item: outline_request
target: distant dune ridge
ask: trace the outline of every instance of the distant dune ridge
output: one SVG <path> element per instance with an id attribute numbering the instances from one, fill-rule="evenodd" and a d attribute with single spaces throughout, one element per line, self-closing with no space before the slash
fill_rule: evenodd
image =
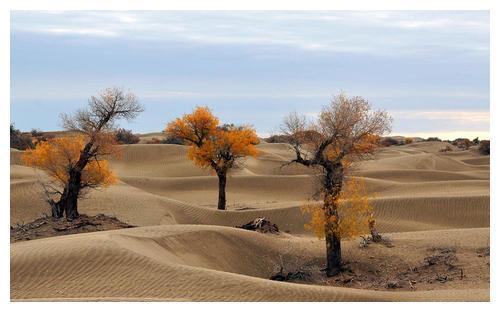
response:
<path id="1" fill-rule="evenodd" d="M 378 291 L 277 282 L 268 280 L 274 271 L 281 255 L 295 259 L 305 254 L 319 258 L 324 257 L 324 243 L 305 231 L 303 226 L 308 218 L 300 212 L 301 205 L 315 193 L 316 183 L 311 171 L 299 166 L 279 167 L 293 156 L 284 144 L 260 143 L 258 159 L 249 159 L 232 173 L 227 184 L 227 211 L 217 211 L 217 177 L 194 166 L 186 157 L 186 146 L 161 144 L 122 145 L 123 157 L 110 162 L 121 182 L 105 190 L 92 191 L 80 203 L 79 212 L 91 215 L 103 213 L 140 227 L 131 229 L 56 237 L 11 244 L 11 299 L 16 300 L 126 300 L 273 301 L 446 300 L 489 300 L 489 283 L 461 283 L 457 286 L 428 291 Z M 365 177 L 368 190 L 377 194 L 373 200 L 379 232 L 388 234 L 396 242 L 410 246 L 406 255 L 403 248 L 393 248 L 399 257 L 410 262 L 425 248 L 451 245 L 466 249 L 489 244 L 489 156 L 481 156 L 475 150 L 439 153 L 449 142 L 419 142 L 406 145 L 383 148 L 373 159 L 357 163 L 353 175 Z M 37 179 L 45 179 L 44 174 L 22 165 L 19 151 L 11 149 L 11 224 L 31 221 L 50 210 Z M 268 235 L 233 228 L 257 217 L 266 217 L 288 233 Z M 358 240 L 347 241 L 344 251 L 348 257 L 357 247 Z"/>

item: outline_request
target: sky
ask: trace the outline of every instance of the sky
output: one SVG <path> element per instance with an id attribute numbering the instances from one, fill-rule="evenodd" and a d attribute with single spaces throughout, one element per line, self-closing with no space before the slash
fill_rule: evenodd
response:
<path id="1" fill-rule="evenodd" d="M 21 130 L 61 130 L 59 114 L 72 112 L 87 105 L 87 99 L 108 87 L 117 86 L 133 92 L 146 109 L 135 121 L 119 123 L 122 127 L 141 133 L 162 131 L 169 121 L 191 111 L 197 106 L 209 106 L 222 122 L 252 125 L 262 137 L 277 133 L 284 116 L 294 110 L 312 118 L 339 92 L 361 96 L 371 102 L 374 108 L 387 110 L 394 119 L 392 135 L 450 138 L 463 137 L 489 138 L 490 50 L 489 11 L 57 11 L 11 11 L 11 121 Z"/>

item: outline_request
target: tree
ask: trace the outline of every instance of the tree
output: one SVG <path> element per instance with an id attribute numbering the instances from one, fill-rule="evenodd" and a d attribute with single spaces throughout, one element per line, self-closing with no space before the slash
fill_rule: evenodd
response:
<path id="1" fill-rule="evenodd" d="M 72 136 L 55 138 L 40 142 L 35 149 L 30 149 L 25 152 L 23 156 L 24 163 L 29 166 L 35 167 L 44 171 L 48 174 L 50 181 L 48 184 L 43 184 L 47 199 L 52 208 L 52 216 L 56 218 L 62 218 L 64 211 L 68 219 L 74 219 L 78 217 L 77 204 L 77 198 L 81 196 L 86 189 L 108 186 L 116 182 L 116 178 L 109 168 L 107 160 L 96 157 L 89 159 L 87 165 L 80 171 L 80 180 L 78 184 L 73 187 L 76 189 L 76 196 L 70 198 L 71 190 L 70 182 L 75 180 L 72 175 L 80 157 L 81 151 L 85 148 L 86 142 L 86 138 L 82 135 Z M 100 155 L 104 154 L 104 148 L 107 154 L 111 155 L 117 153 L 109 143 L 104 143 L 101 138 L 100 147 L 101 150 Z M 53 195 L 59 195 L 60 199 L 56 202 L 53 198 Z"/>
<path id="2" fill-rule="evenodd" d="M 459 148 L 464 150 L 468 150 L 472 143 L 469 139 L 465 138 L 457 138 L 451 143 L 455 146 Z"/>
<path id="3" fill-rule="evenodd" d="M 135 144 L 139 142 L 140 140 L 139 136 L 133 134 L 131 130 L 127 130 L 122 128 L 118 129 L 117 129 L 115 133 L 115 137 L 116 141 L 120 144 Z"/>
<path id="4" fill-rule="evenodd" d="M 47 141 L 47 140 L 55 137 L 55 135 L 51 133 L 45 133 L 38 129 L 33 129 L 29 132 L 31 133 L 32 141 L 33 141 L 35 145 L 43 141 Z"/>
<path id="5" fill-rule="evenodd" d="M 115 179 L 111 173 L 104 158 L 116 154 L 114 134 L 114 122 L 122 118 L 128 120 L 135 118 L 139 112 L 143 111 L 142 106 L 138 104 L 136 97 L 131 93 L 125 93 L 122 89 L 114 88 L 108 88 L 97 96 L 92 96 L 89 100 L 88 108 L 78 111 L 72 116 L 62 115 L 63 126 L 67 130 L 80 133 L 76 136 L 50 139 L 45 142 L 41 142 L 36 148 L 25 152 L 24 160 L 27 165 L 39 168 L 47 172 L 53 183 L 48 191 L 46 188 L 47 200 L 52 208 L 52 217 L 61 219 L 65 214 L 68 221 L 79 217 L 77 203 L 83 189 L 110 185 Z M 59 195 L 58 201 L 51 199 L 53 195 Z"/>
<path id="6" fill-rule="evenodd" d="M 430 142 L 439 141 L 443 141 L 437 137 L 428 137 L 426 141 Z"/>
<path id="7" fill-rule="evenodd" d="M 168 135 L 158 143 L 165 144 L 183 145 L 184 145 L 185 141 L 181 139 L 176 137 L 170 136 L 172 135 Z"/>
<path id="8" fill-rule="evenodd" d="M 32 148 L 33 144 L 32 140 L 29 135 L 27 135 L 23 133 L 19 130 L 15 128 L 14 124 L 10 123 L 10 147 L 15 149 L 24 150 L 28 148 Z"/>
<path id="9" fill-rule="evenodd" d="M 219 186 L 218 209 L 225 210 L 226 204 L 226 182 L 227 174 L 239 160 L 246 156 L 256 157 L 258 152 L 255 146 L 260 142 L 253 128 L 246 126 L 223 125 L 219 127 L 219 120 L 211 112 L 209 108 L 205 107 L 197 107 L 191 114 L 187 114 L 169 123 L 166 129 L 166 133 L 172 137 L 180 138 L 190 147 L 188 151 L 188 157 L 199 167 L 213 170 L 218 176 Z"/>
<path id="10" fill-rule="evenodd" d="M 382 138 L 380 141 L 380 145 L 386 147 L 392 146 L 395 145 L 400 145 L 400 142 L 394 138 L 390 137 L 385 137 L 387 138 Z"/>
<path id="11" fill-rule="evenodd" d="M 321 169 L 321 181 L 323 198 L 322 211 L 324 215 L 324 230 L 326 243 L 327 265 L 326 272 L 328 276 L 336 275 L 341 268 L 342 263 L 341 252 L 341 231 L 342 217 L 339 213 L 339 202 L 344 178 L 353 161 L 374 152 L 378 146 L 378 138 L 385 133 L 389 132 L 392 120 L 385 111 L 372 111 L 370 103 L 361 97 L 349 97 L 342 93 L 333 98 L 329 105 L 324 106 L 316 121 L 307 123 L 305 116 L 301 116 L 296 113 L 292 113 L 286 116 L 282 128 L 284 134 L 290 136 L 289 143 L 296 157 L 288 163 L 298 163 L 308 167 L 315 167 Z"/>
<path id="12" fill-rule="evenodd" d="M 490 155 L 490 140 L 481 140 L 480 143 L 479 149 L 478 149 L 481 154 L 486 155 Z"/>

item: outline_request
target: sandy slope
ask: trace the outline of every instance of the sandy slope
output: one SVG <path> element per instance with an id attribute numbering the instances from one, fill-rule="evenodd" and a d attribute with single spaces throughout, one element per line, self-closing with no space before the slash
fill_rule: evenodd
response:
<path id="1" fill-rule="evenodd" d="M 139 298 L 172 300 L 277 301 L 285 300 L 304 301 L 403 300 L 488 300 L 489 290 L 473 283 L 433 291 L 409 292 L 382 292 L 332 287 L 291 284 L 267 280 L 280 262 L 280 256 L 286 261 L 302 263 L 322 256 L 322 245 L 305 238 L 298 238 L 286 235 L 274 236 L 225 227 L 177 225 L 148 227 L 59 237 L 19 243 L 13 246 L 11 256 L 12 262 L 11 273 L 15 277 L 12 281 L 11 294 L 13 299 L 48 299 L 52 298 L 97 299 L 116 298 L 134 300 Z M 411 262 L 414 256 L 426 248 L 452 244 L 456 247 L 465 249 L 484 245 L 488 240 L 488 229 L 472 229 L 467 231 L 417 232 L 392 237 L 397 246 L 411 245 L 411 252 L 403 247 L 396 247 L 390 250 Z M 358 248 L 353 244 L 346 244 L 346 260 L 350 259 L 350 250 Z M 436 236 L 441 237 L 442 241 L 435 240 L 428 245 L 428 240 Z"/>
<path id="2" fill-rule="evenodd" d="M 263 144 L 259 146 L 261 153 L 258 159 L 250 159 L 236 169 L 228 181 L 228 212 L 216 211 L 217 178 L 193 166 L 186 158 L 186 147 L 175 145 L 158 145 L 142 144 L 123 146 L 123 158 L 111 162 L 120 179 L 120 183 L 105 190 L 92 191 L 80 203 L 81 212 L 89 214 L 103 213 L 116 216 L 121 220 L 142 227 L 111 232 L 74 235 L 12 244 L 11 249 L 11 295 L 13 299 L 43 298 L 48 299 L 79 299 L 218 300 L 489 300 L 489 283 L 465 284 L 456 290 L 446 289 L 410 292 L 380 292 L 354 289 L 280 283 L 266 280 L 275 268 L 279 254 L 294 257 L 305 254 L 320 259 L 323 255 L 323 243 L 311 237 L 302 226 L 308 219 L 299 210 L 305 200 L 313 198 L 317 183 L 310 170 L 297 166 L 280 167 L 292 156 L 284 144 Z M 373 200 L 380 231 L 392 232 L 395 240 L 408 240 L 419 250 L 434 244 L 446 244 L 453 240 L 456 244 L 468 246 L 487 243 L 489 236 L 489 157 L 481 156 L 474 151 L 456 151 L 445 154 L 437 152 L 448 143 L 436 142 L 423 142 L 400 147 L 384 148 L 374 159 L 360 162 L 352 174 L 365 177 L 368 189 L 377 194 Z M 38 181 L 47 177 L 21 165 L 19 151 L 11 150 L 11 224 L 30 221 L 49 211 Z M 244 223 L 258 216 L 265 216 L 290 233 L 275 237 L 229 228 Z M 402 257 L 410 257 L 415 252 L 402 248 L 396 252 Z M 349 256 L 349 248 L 343 251 Z"/>

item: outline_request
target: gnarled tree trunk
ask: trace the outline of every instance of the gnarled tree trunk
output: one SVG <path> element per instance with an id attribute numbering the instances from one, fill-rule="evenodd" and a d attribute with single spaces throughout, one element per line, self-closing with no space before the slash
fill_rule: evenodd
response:
<path id="1" fill-rule="evenodd" d="M 64 189 L 63 193 L 61 197 L 57 203 L 52 204 L 52 216 L 56 218 L 62 218 L 65 213 L 67 220 L 73 220 L 79 218 L 78 207 L 78 198 L 80 190 L 81 176 L 81 172 L 72 169 L 69 173 L 69 177 L 68 182 Z"/>
<path id="2" fill-rule="evenodd" d="M 70 171 L 69 181 L 66 187 L 66 193 L 65 191 L 66 196 L 61 197 L 60 203 L 61 207 L 64 211 L 67 219 L 70 220 L 78 219 L 79 215 L 77 207 L 78 201 L 78 196 L 80 191 L 81 175 L 81 171 Z"/>
<path id="3" fill-rule="evenodd" d="M 217 172 L 219 183 L 219 187 L 218 206 L 218 210 L 225 210 L 226 206 L 226 172 Z"/>
<path id="4" fill-rule="evenodd" d="M 327 276 L 333 276 L 339 273 L 342 265 L 341 246 L 341 237 L 337 230 L 338 226 L 338 204 L 337 199 L 340 194 L 342 188 L 343 168 L 340 163 L 333 166 L 326 166 L 325 169 L 326 172 L 324 178 L 325 195 L 324 202 L 325 226 L 325 235 L 327 259 L 327 263 L 326 272 Z"/>
<path id="5" fill-rule="evenodd" d="M 52 217 L 58 219 L 63 217 L 64 211 L 59 204 L 59 202 L 56 202 L 51 199 L 48 201 L 51 206 Z"/>

